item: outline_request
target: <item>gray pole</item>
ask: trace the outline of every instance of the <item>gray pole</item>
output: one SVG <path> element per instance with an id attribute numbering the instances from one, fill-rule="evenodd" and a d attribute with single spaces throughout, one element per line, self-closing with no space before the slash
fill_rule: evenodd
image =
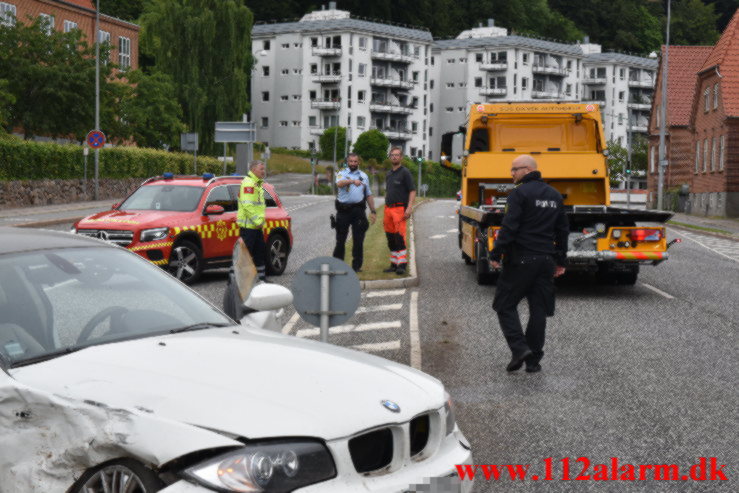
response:
<path id="1" fill-rule="evenodd" d="M 333 152 L 333 162 L 334 166 L 335 166 L 337 158 L 337 142 L 338 132 L 339 126 L 335 127 L 334 139 Z"/>
<path id="2" fill-rule="evenodd" d="M 629 172 L 626 173 L 626 182 L 627 208 L 630 208 L 630 179 L 632 170 L 631 167 L 632 142 L 631 137 L 631 133 L 627 127 L 627 161 L 626 165 Z"/>
<path id="3" fill-rule="evenodd" d="M 197 175 L 197 147 L 194 151 L 194 174 Z"/>
<path id="4" fill-rule="evenodd" d="M 225 177 L 226 173 L 226 161 L 227 147 L 227 143 L 224 142 L 224 150 L 223 169 L 223 174 Z"/>
<path id="5" fill-rule="evenodd" d="M 657 209 L 663 210 L 663 199 L 664 177 L 665 167 L 667 166 L 665 141 L 666 137 L 666 120 L 668 67 L 669 55 L 670 29 L 670 8 L 671 0 L 668 0 L 667 5 L 666 36 L 665 51 L 665 55 L 662 73 L 660 119 L 659 150 L 658 177 L 657 202 Z"/>
<path id="6" fill-rule="evenodd" d="M 320 273 L 320 337 L 322 342 L 328 342 L 329 326 L 330 294 L 329 286 L 330 280 L 330 268 L 329 264 L 321 264 Z"/>
<path id="7" fill-rule="evenodd" d="M 99 48 L 99 0 L 96 0 L 96 7 L 95 30 L 94 36 L 95 38 L 95 130 L 100 131 L 100 83 Z M 94 172 L 95 176 L 94 181 L 94 199 L 98 201 L 99 177 L 99 148 L 96 147 L 94 157 Z"/>

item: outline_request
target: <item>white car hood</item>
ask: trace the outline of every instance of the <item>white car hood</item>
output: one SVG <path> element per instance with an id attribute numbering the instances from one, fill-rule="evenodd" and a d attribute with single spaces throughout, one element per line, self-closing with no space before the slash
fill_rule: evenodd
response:
<path id="1" fill-rule="evenodd" d="M 378 425 L 408 421 L 417 414 L 444 406 L 444 391 L 440 381 L 409 367 L 356 351 L 261 330 L 231 327 L 142 339 L 91 347 L 53 360 L 11 370 L 11 375 L 21 383 L 67 397 L 100 403 L 110 407 L 142 411 L 160 417 L 248 438 L 284 436 L 310 436 L 328 440 L 348 436 Z M 387 398 L 400 406 L 400 413 L 391 412 L 380 403 Z"/>

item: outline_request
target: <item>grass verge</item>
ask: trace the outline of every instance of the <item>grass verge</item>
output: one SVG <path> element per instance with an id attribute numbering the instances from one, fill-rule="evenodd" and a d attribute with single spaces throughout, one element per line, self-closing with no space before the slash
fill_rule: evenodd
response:
<path id="1" fill-rule="evenodd" d="M 730 236 L 735 236 L 732 232 L 716 228 L 707 227 L 676 221 L 670 220 L 667 224 L 678 226 L 685 228 L 715 233 Z"/>
<path id="2" fill-rule="evenodd" d="M 268 174 L 272 175 L 284 173 L 294 173 L 311 174 L 311 169 L 310 160 L 297 156 L 286 154 L 272 153 L 267 165 Z M 325 174 L 325 166 L 316 166 L 316 172 L 320 174 Z M 255 151 L 255 159 L 262 159 L 261 153 Z"/>

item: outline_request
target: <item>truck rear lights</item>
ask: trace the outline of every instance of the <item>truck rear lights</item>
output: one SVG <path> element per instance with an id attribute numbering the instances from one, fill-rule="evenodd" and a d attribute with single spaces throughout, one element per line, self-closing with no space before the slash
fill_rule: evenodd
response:
<path id="1" fill-rule="evenodd" d="M 630 238 L 634 241 L 659 241 L 662 237 L 662 230 L 658 229 L 645 229 L 642 228 L 638 229 L 634 229 L 630 231 Z"/>

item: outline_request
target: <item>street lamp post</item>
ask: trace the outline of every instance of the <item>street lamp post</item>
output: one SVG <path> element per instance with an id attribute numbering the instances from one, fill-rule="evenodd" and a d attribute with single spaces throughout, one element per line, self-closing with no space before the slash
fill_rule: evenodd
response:
<path id="1" fill-rule="evenodd" d="M 99 0 L 96 1 L 95 34 L 94 32 L 95 40 L 95 130 L 100 131 L 100 110 L 99 106 L 100 92 L 100 69 L 99 58 L 100 54 L 99 31 Z M 98 196 L 99 186 L 98 182 L 99 176 L 99 150 L 96 146 L 94 154 L 94 171 L 95 175 L 94 184 L 94 199 L 98 200 Z"/>
<path id="2" fill-rule="evenodd" d="M 666 31 L 665 54 L 662 74 L 660 116 L 659 151 L 658 179 L 657 196 L 657 208 L 662 211 L 663 205 L 664 173 L 667 166 L 666 151 L 666 146 L 665 142 L 666 138 L 667 90 L 670 32 L 670 8 L 671 0 L 667 0 L 667 7 Z"/>

